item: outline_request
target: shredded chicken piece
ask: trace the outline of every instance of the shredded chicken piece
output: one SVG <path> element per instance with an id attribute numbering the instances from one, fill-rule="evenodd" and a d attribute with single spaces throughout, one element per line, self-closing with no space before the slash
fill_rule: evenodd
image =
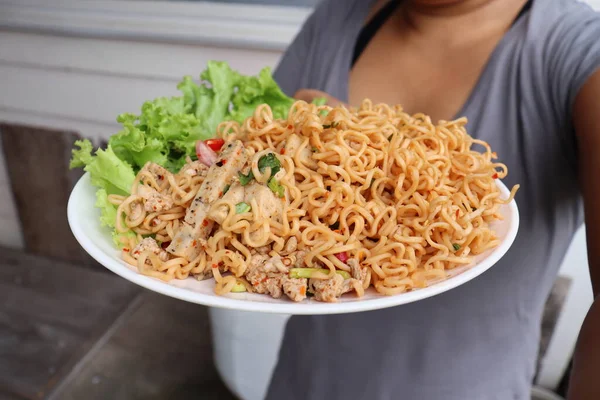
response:
<path id="1" fill-rule="evenodd" d="M 148 212 L 159 212 L 168 210 L 173 207 L 173 203 L 172 199 L 168 196 L 163 195 L 154 189 L 148 186 L 140 185 L 138 188 L 138 193 L 144 200 L 144 209 Z"/>
<path id="2" fill-rule="evenodd" d="M 275 256 L 270 258 L 266 255 L 260 254 L 254 254 L 247 268 L 246 277 L 256 292 L 262 294 L 269 294 L 275 298 L 279 298 L 285 293 L 292 301 L 301 301 L 306 297 L 307 287 L 307 279 L 296 279 L 288 277 L 289 269 L 284 263 L 284 260 L 279 256 Z"/>
<path id="3" fill-rule="evenodd" d="M 344 279 L 341 275 L 336 273 L 333 278 L 325 279 L 309 279 L 309 285 L 310 289 L 314 294 L 315 300 L 326 302 L 337 302 L 337 299 L 343 294 L 353 290 L 352 283 L 353 279 Z"/>
<path id="4" fill-rule="evenodd" d="M 277 272 L 286 274 L 289 273 L 289 267 L 284 264 L 282 258 L 278 255 L 275 256 L 270 258 L 264 265 L 264 269 L 266 272 L 277 273 Z"/>
<path id="5" fill-rule="evenodd" d="M 289 255 L 289 258 L 292 259 L 293 268 L 301 268 L 305 267 L 305 263 L 304 263 L 306 256 L 308 252 L 304 250 L 299 250 Z"/>
<path id="6" fill-rule="evenodd" d="M 303 278 L 291 278 L 287 275 L 283 275 L 282 280 L 282 285 L 284 293 L 293 301 L 297 302 L 301 301 L 305 299 L 307 295 L 307 285 L 308 287 L 307 279 Z"/>
<path id="7" fill-rule="evenodd" d="M 157 255 L 161 261 L 167 261 L 169 257 L 168 253 L 161 248 L 156 241 L 152 238 L 145 238 L 134 248 L 131 254 L 136 259 L 138 259 L 140 255 L 144 252 L 149 251 Z"/>
<path id="8" fill-rule="evenodd" d="M 277 198 L 273 192 L 266 185 L 254 182 L 245 187 L 245 202 L 252 205 L 252 200 L 256 200 L 256 203 L 260 209 L 257 209 L 259 218 L 267 219 L 272 218 L 277 221 L 281 221 L 283 211 L 283 207 L 281 199 Z"/>
<path id="9" fill-rule="evenodd" d="M 244 201 L 245 188 L 238 183 L 232 183 L 228 191 L 223 195 L 223 200 L 231 203 L 235 205 L 239 203 Z M 208 217 L 213 220 L 218 224 L 222 224 L 225 219 L 230 211 L 228 207 L 223 205 L 217 207 L 213 206 L 211 207 L 209 212 Z"/>

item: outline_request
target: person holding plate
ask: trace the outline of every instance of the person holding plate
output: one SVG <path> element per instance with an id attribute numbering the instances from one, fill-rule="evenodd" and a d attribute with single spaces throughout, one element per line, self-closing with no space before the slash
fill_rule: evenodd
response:
<path id="1" fill-rule="evenodd" d="M 438 296 L 386 310 L 330 316 L 293 316 L 288 323 L 277 366 L 268 391 L 267 400 L 386 400 L 390 399 L 455 400 L 529 399 L 540 335 L 540 322 L 544 303 L 575 231 L 586 221 L 590 270 L 595 296 L 600 290 L 600 210 L 592 204 L 600 195 L 597 178 L 600 174 L 600 31 L 600 15 L 576 0 L 382 0 L 325 0 L 319 4 L 281 60 L 274 76 L 285 92 L 305 101 L 326 95 L 331 105 L 340 102 L 356 105 L 366 97 L 376 103 L 401 104 L 408 113 L 428 113 L 436 121 L 468 116 L 467 130 L 474 137 L 488 142 L 511 172 L 505 183 L 522 185 L 516 197 L 521 216 L 520 231 L 512 248 L 498 264 L 475 280 Z M 594 376 L 600 368 L 600 304 L 594 303 L 582 330 L 576 353 L 569 400 L 600 399 L 600 381 Z"/>

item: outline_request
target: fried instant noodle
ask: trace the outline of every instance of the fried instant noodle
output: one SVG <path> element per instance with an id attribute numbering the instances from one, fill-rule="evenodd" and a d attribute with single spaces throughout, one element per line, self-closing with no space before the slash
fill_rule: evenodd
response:
<path id="1" fill-rule="evenodd" d="M 262 105 L 241 125 L 234 122 L 220 123 L 217 134 L 225 143 L 219 159 L 233 146 L 242 146 L 240 156 L 221 159 L 211 166 L 191 160 L 175 175 L 157 165 L 148 164 L 139 172 L 129 197 L 111 195 L 108 200 L 118 205 L 117 230 L 136 232 L 122 250 L 123 259 L 138 268 L 140 273 L 165 280 L 214 277 L 218 295 L 237 290 L 255 291 L 278 297 L 284 294 L 297 302 L 312 294 L 317 300 L 334 301 L 343 293 L 353 291 L 360 295 L 371 285 L 381 294 L 392 295 L 427 286 L 428 282 L 445 278 L 448 270 L 471 263 L 473 257 L 499 245 L 499 240 L 489 224 L 500 218 L 499 208 L 512 200 L 519 186 L 513 187 L 509 198 L 503 198 L 495 180 L 506 177 L 507 167 L 495 161 L 496 157 L 486 142 L 472 138 L 465 129 L 466 118 L 435 123 L 425 114 L 408 115 L 400 106 L 376 105 L 366 100 L 356 109 L 312 105 L 298 100 L 292 107 L 287 119 L 275 120 L 268 105 Z M 202 203 L 204 219 L 192 220 L 194 201 Z M 195 232 L 186 249 L 178 247 L 184 232 Z M 218 181 L 207 182 L 215 176 L 210 170 L 219 171 Z M 227 167 L 227 162 L 239 162 L 240 168 Z"/>

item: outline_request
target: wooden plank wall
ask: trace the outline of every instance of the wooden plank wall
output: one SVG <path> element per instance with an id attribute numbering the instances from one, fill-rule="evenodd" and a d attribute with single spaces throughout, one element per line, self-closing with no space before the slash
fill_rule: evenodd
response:
<path id="1" fill-rule="evenodd" d="M 72 188 L 82 174 L 80 170 L 70 171 L 68 167 L 73 142 L 80 137 L 73 132 L 46 129 L 18 125 L 0 124 L 0 136 L 10 182 L 23 232 L 25 251 L 33 254 L 89 267 L 97 268 L 97 264 L 86 254 L 76 241 L 69 228 L 67 218 L 67 201 Z"/>

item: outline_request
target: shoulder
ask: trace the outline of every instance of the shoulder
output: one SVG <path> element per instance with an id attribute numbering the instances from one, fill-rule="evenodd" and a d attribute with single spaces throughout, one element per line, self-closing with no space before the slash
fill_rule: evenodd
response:
<path id="1" fill-rule="evenodd" d="M 552 50 L 553 46 L 589 42 L 600 42 L 600 14 L 587 4 L 576 0 L 535 0 L 531 8 L 527 25 L 527 35 L 528 41 L 544 45 L 546 50 Z M 574 52 L 579 49 L 573 48 Z"/>
<path id="2" fill-rule="evenodd" d="M 583 84 L 600 66 L 600 14 L 587 4 L 574 0 L 534 0 L 532 7 L 525 25 L 524 53 L 522 55 L 522 66 L 536 75 L 533 79 L 544 79 L 540 83 L 546 86 L 554 107 L 569 114 L 575 97 Z"/>
<path id="3" fill-rule="evenodd" d="M 288 95 L 303 87 L 324 89 L 318 85 L 324 79 L 320 79 L 335 62 L 336 57 L 340 51 L 346 50 L 356 31 L 361 27 L 374 0 L 322 0 L 317 6 L 305 22 L 301 29 L 282 57 L 274 75 L 277 82 Z"/>

